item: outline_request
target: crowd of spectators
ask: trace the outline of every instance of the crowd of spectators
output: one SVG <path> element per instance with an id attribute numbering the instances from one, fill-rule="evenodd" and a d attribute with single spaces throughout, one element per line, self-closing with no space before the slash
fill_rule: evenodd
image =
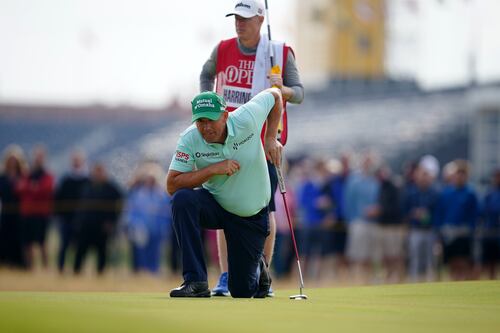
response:
<path id="1" fill-rule="evenodd" d="M 405 281 L 431 281 L 443 278 L 462 280 L 485 277 L 496 278 L 496 269 L 500 259 L 500 168 L 494 172 L 487 194 L 480 195 L 469 182 L 470 168 L 469 161 L 457 159 L 446 164 L 441 171 L 438 160 L 429 154 L 405 166 L 402 175 L 395 174 L 372 152 L 355 156 L 344 155 L 336 159 L 303 159 L 290 168 L 288 177 L 293 184 L 293 214 L 298 233 L 299 245 L 306 276 L 317 280 L 327 272 L 344 273 L 350 280 L 365 282 L 380 281 L 393 283 Z M 280 213 L 277 224 L 286 222 Z M 281 256 L 282 249 L 277 248 L 275 257 Z M 281 265 L 282 258 L 275 258 Z"/>
<path id="2" fill-rule="evenodd" d="M 436 157 L 426 155 L 407 165 L 401 175 L 395 173 L 373 153 L 355 155 L 343 154 L 335 158 L 303 158 L 290 163 L 286 171 L 287 192 L 286 201 L 297 238 L 305 278 L 313 280 L 345 278 L 349 281 L 374 282 L 432 281 L 442 279 L 462 280 L 486 277 L 496 279 L 496 269 L 500 260 L 500 169 L 494 172 L 488 192 L 480 196 L 469 182 L 470 166 L 466 160 L 453 160 L 441 168 Z M 95 162 L 88 166 L 83 152 L 77 150 L 71 155 L 68 172 L 56 178 L 46 166 L 47 150 L 42 144 L 33 148 L 28 162 L 20 146 L 12 145 L 5 148 L 0 174 L 0 266 L 29 270 L 39 263 L 46 268 L 49 264 L 46 236 L 50 227 L 57 231 L 58 254 L 54 255 L 57 269 L 62 273 L 80 274 L 90 250 L 96 250 L 97 273 L 103 273 L 108 265 L 112 241 L 125 238 L 130 259 L 130 267 L 135 272 L 161 273 L 164 266 L 176 273 L 179 267 L 177 244 L 171 228 L 170 200 L 164 189 L 165 168 L 154 161 L 147 161 L 138 166 L 128 184 L 116 184 L 103 162 Z M 282 195 L 277 191 L 276 196 L 276 212 L 277 228 L 273 270 L 277 279 L 289 276 L 295 268 L 293 248 Z M 215 234 L 209 231 L 205 237 L 208 260 L 216 266 Z"/>
<path id="3" fill-rule="evenodd" d="M 147 162 L 138 167 L 128 185 L 118 185 L 108 173 L 105 163 L 97 161 L 88 167 L 84 152 L 76 151 L 70 157 L 70 170 L 57 181 L 46 167 L 46 149 L 42 146 L 38 146 L 33 149 L 30 164 L 25 158 L 20 146 L 12 145 L 5 149 L 0 181 L 1 214 L 0 219 L 0 265 L 31 270 L 36 262 L 40 262 L 44 268 L 48 266 L 48 259 L 46 238 L 50 224 L 54 221 L 58 236 L 57 269 L 62 273 L 71 269 L 76 275 L 80 273 L 90 250 L 96 250 L 96 271 L 100 274 L 104 272 L 109 258 L 110 244 L 120 233 L 125 234 L 130 246 L 131 267 L 136 271 L 146 270 L 155 273 L 159 272 L 162 241 L 169 236 L 170 224 L 170 211 L 168 198 L 163 189 L 161 168 L 157 163 Z M 68 269 L 66 263 L 72 261 Z"/>

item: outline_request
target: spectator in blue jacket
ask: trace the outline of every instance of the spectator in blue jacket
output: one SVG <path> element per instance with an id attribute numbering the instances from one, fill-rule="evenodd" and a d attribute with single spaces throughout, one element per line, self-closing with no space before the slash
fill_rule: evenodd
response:
<path id="1" fill-rule="evenodd" d="M 481 245 L 482 251 L 482 264 L 490 279 L 496 279 L 496 272 L 497 266 L 500 261 L 500 169 L 496 169 L 493 174 L 491 188 L 484 198 L 482 214 L 483 216 Z"/>
<path id="2" fill-rule="evenodd" d="M 132 253 L 132 265 L 134 272 L 146 271 L 152 273 L 159 273 L 160 269 L 160 261 L 162 246 L 171 228 L 170 200 L 168 196 L 159 184 L 162 172 L 161 167 L 155 163 L 149 162 L 144 164 L 139 168 L 134 185 L 129 193 L 126 203 L 125 210 L 125 221 L 127 229 L 127 234 L 131 245 Z"/>
<path id="3" fill-rule="evenodd" d="M 310 267 L 321 267 L 321 262 L 327 247 L 326 241 L 327 241 L 325 226 L 325 220 L 327 216 L 329 208 L 329 201 L 324 192 L 324 188 L 328 179 L 328 175 L 324 161 L 314 161 L 310 166 L 306 161 L 306 177 L 299 191 L 299 202 L 302 208 L 303 216 L 301 237 L 303 248 L 301 252 L 305 256 L 304 263 L 306 273 Z M 320 263 L 316 265 L 311 264 L 315 261 Z"/>
<path id="4" fill-rule="evenodd" d="M 444 247 L 444 260 L 449 266 L 450 277 L 455 280 L 463 280 L 471 278 L 472 270 L 472 244 L 473 236 L 476 226 L 479 213 L 479 205 L 476 193 L 472 187 L 467 184 L 469 173 L 469 166 L 467 161 L 461 160 L 456 160 L 455 163 L 456 168 L 451 177 L 451 186 L 444 190 L 439 199 L 437 217 L 439 227 Z"/>
<path id="5" fill-rule="evenodd" d="M 405 193 L 403 201 L 405 220 L 409 227 L 408 252 L 409 262 L 409 273 L 411 281 L 418 281 L 424 279 L 431 280 L 433 276 L 435 263 L 433 249 L 436 239 L 434 230 L 436 221 L 436 208 L 439 196 L 439 193 L 435 183 L 436 178 L 439 172 L 439 165 L 437 160 L 434 156 L 427 155 L 422 158 L 416 170 L 414 179 L 415 181 L 414 186 L 408 187 Z"/>
<path id="6" fill-rule="evenodd" d="M 350 162 L 350 156 L 347 154 L 342 154 L 340 158 L 340 171 L 332 176 L 325 190 L 326 194 L 329 198 L 331 202 L 331 212 L 333 221 L 331 242 L 332 252 L 335 262 L 335 268 L 336 274 L 345 275 L 348 269 L 348 263 L 346 255 L 347 229 L 343 201 L 345 189 L 348 177 L 351 173 Z"/>
<path id="7" fill-rule="evenodd" d="M 361 170 L 350 174 L 347 179 L 343 200 L 344 212 L 348 227 L 347 252 L 347 256 L 351 264 L 357 279 L 361 278 L 362 282 L 367 282 L 370 277 L 374 258 L 375 228 L 375 219 L 377 215 L 377 205 L 380 185 L 375 176 L 375 172 L 377 168 L 373 154 L 366 154 L 362 157 Z"/>

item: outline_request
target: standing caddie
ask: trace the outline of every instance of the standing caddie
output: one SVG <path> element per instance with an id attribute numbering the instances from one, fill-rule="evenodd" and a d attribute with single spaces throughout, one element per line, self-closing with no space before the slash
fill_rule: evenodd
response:
<path id="1" fill-rule="evenodd" d="M 263 256 L 264 243 L 269 231 L 268 206 L 271 197 L 270 182 L 266 158 L 278 166 L 281 160 L 282 144 L 276 139 L 282 111 L 282 94 L 278 88 L 270 88 L 258 94 L 247 103 L 230 113 L 226 109 L 224 98 L 213 92 L 203 92 L 192 100 L 192 125 L 182 133 L 170 165 L 166 184 L 167 192 L 172 195 L 172 215 L 174 228 L 182 255 L 184 283 L 170 292 L 170 297 L 209 297 L 207 271 L 200 232 L 202 228 L 223 230 L 227 241 L 228 287 L 232 297 L 266 297 L 271 281 Z M 259 135 L 263 125 L 267 120 L 267 128 L 263 147 Z"/>
<path id="2" fill-rule="evenodd" d="M 304 94 L 292 49 L 284 43 L 275 41 L 270 42 L 268 36 L 260 33 L 265 14 L 265 8 L 260 0 L 237 0 L 232 11 L 225 16 L 234 16 L 235 22 L 235 29 L 237 37 L 221 41 L 217 45 L 204 65 L 200 77 L 200 91 L 210 91 L 214 90 L 224 98 L 227 104 L 227 110 L 232 111 L 245 103 L 261 91 L 272 86 L 280 88 L 283 98 L 284 109 L 278 135 L 280 142 L 285 145 L 288 133 L 286 113 L 286 102 L 298 104 L 302 102 Z M 277 185 L 277 175 L 273 165 L 268 162 L 268 170 L 270 178 L 271 196 L 269 207 L 270 234 L 266 241 L 264 251 L 266 261 L 269 265 L 272 258 L 276 231 L 274 195 Z M 215 296 L 228 296 L 227 246 L 222 232 L 218 232 L 217 236 L 220 268 L 222 273 L 216 286 L 211 293 Z M 271 70 L 270 45 L 274 56 L 274 71 Z M 262 131 L 262 139 L 265 132 L 265 126 Z M 268 297 L 273 295 L 271 289 Z"/>

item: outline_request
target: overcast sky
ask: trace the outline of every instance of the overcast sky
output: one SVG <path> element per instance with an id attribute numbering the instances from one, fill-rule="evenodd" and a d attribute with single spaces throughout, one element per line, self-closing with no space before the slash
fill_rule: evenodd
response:
<path id="1" fill-rule="evenodd" d="M 73 104 L 104 103 L 114 105 L 125 103 L 149 107 L 160 107 L 178 95 L 182 102 L 187 101 L 198 90 L 198 77 L 203 63 L 218 40 L 234 36 L 233 19 L 223 17 L 233 4 L 233 0 L 181 0 L 0 0 L 0 102 L 28 102 Z M 475 50 L 478 77 L 482 80 L 500 80 L 500 25 L 496 17 L 500 11 L 500 0 L 390 0 L 394 2 L 418 4 L 400 7 L 400 20 L 394 20 L 397 31 L 390 36 L 396 43 L 389 48 L 388 69 L 391 74 L 414 75 L 424 87 L 433 88 L 466 82 L 470 77 L 467 65 L 471 48 Z M 293 21 L 297 15 L 292 0 L 269 0 L 274 38 L 294 44 L 294 32 Z M 300 69 L 300 52 L 297 56 Z"/>

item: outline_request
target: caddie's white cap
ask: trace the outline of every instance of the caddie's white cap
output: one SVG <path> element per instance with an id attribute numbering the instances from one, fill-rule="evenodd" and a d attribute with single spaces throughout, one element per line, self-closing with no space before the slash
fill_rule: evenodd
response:
<path id="1" fill-rule="evenodd" d="M 226 17 L 233 15 L 237 15 L 246 18 L 250 18 L 256 16 L 264 16 L 265 11 L 262 2 L 258 0 L 236 0 L 235 5 L 233 11 L 227 14 Z"/>

